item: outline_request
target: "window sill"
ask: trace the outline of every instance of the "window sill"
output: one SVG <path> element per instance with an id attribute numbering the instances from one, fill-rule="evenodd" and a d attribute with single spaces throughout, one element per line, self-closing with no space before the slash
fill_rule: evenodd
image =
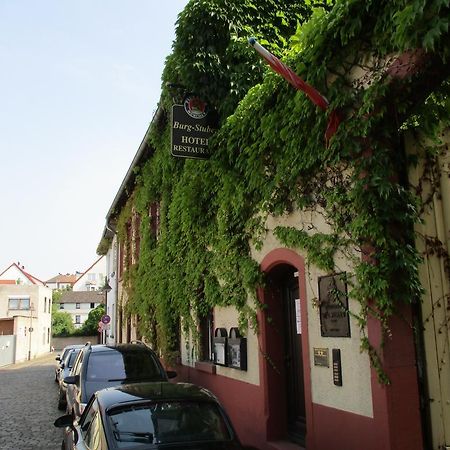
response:
<path id="1" fill-rule="evenodd" d="M 195 364 L 195 369 L 202 372 L 208 373 L 214 375 L 216 374 L 216 367 L 212 362 L 202 361 L 196 361 Z"/>

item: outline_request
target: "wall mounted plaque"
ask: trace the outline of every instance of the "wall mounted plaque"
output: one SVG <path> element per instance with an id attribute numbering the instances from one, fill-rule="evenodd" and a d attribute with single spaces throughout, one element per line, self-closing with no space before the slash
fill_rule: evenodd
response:
<path id="1" fill-rule="evenodd" d="M 347 286 L 343 279 L 344 274 L 338 274 L 329 276 L 319 277 L 319 295 L 320 315 L 321 335 L 324 337 L 350 337 L 350 326 L 348 308 Z"/>
<path id="2" fill-rule="evenodd" d="M 313 348 L 314 364 L 316 366 L 330 367 L 329 366 L 329 352 L 328 348 Z"/>

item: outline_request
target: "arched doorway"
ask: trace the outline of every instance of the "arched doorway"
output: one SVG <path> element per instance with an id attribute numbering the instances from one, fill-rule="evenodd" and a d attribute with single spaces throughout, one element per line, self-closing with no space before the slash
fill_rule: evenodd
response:
<path id="1" fill-rule="evenodd" d="M 261 316 L 262 328 L 263 373 L 268 411 L 267 434 L 268 440 L 287 440 L 305 447 L 308 424 L 308 412 L 310 407 L 309 360 L 306 314 L 306 297 L 303 260 L 291 250 L 280 249 L 273 252 L 266 257 L 261 266 L 266 275 L 265 289 L 260 293 L 265 309 Z"/>

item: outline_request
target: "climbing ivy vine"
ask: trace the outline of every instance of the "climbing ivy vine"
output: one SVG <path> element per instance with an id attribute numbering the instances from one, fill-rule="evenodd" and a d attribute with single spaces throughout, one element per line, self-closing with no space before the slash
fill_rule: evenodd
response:
<path id="1" fill-rule="evenodd" d="M 127 241 L 125 227 L 134 209 L 140 216 L 140 260 L 127 270 L 128 312 L 139 314 L 142 333 L 168 357 L 176 350 L 179 328 L 196 335 L 197 320 L 215 305 L 231 305 L 238 309 L 242 328 L 249 323 L 256 328 L 255 312 L 259 306 L 255 290 L 265 282 L 257 264 L 251 257 L 251 246 L 259 247 L 265 238 L 265 218 L 301 210 L 321 212 L 329 227 L 329 233 L 303 229 L 301 222 L 294 228 L 277 227 L 275 236 L 285 245 L 302 249 L 310 263 L 329 273 L 338 272 L 335 255 L 340 252 L 353 261 L 351 296 L 362 305 L 356 316 L 362 332 L 362 348 L 367 351 L 381 381 L 388 382 L 377 353 L 365 334 L 368 315 L 374 315 L 389 335 L 389 319 L 400 302 L 418 301 L 422 292 L 417 270 L 421 259 L 414 245 L 413 225 L 420 220 L 421 196 L 407 185 L 407 164 L 417 163 L 403 151 L 403 134 L 413 132 L 436 142 L 438 130 L 449 124 L 449 4 L 448 0 L 338 0 L 334 1 L 226 0 L 191 0 L 179 17 L 173 51 L 167 59 L 164 72 L 160 107 L 166 112 L 166 119 L 154 124 L 151 131 L 152 157 L 140 168 L 134 193 L 119 219 L 120 240 Z M 186 92 L 200 93 L 220 114 L 220 129 L 212 140 L 213 156 L 207 161 L 176 159 L 170 156 L 170 108 Z M 246 41 L 252 35 L 328 98 L 331 109 L 338 110 L 342 121 L 328 148 L 323 141 L 328 116 L 312 105 L 303 93 L 297 91 L 268 69 Z M 160 233 L 153 237 L 147 209 L 154 201 L 160 204 Z M 433 149 L 427 152 L 432 161 Z"/>

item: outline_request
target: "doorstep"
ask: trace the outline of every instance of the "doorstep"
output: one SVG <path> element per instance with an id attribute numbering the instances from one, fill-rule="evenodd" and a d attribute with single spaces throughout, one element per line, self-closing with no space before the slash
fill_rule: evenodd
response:
<path id="1" fill-rule="evenodd" d="M 266 443 L 268 444 L 268 445 L 271 450 L 305 450 L 305 448 L 289 441 L 270 441 Z"/>

